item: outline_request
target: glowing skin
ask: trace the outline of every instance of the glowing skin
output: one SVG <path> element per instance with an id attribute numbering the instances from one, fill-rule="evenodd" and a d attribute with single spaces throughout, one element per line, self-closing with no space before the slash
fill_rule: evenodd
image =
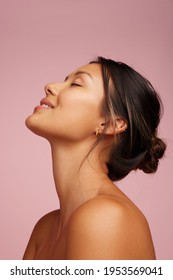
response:
<path id="1" fill-rule="evenodd" d="M 78 141 L 91 137 L 95 132 L 95 130 L 99 123 L 100 119 L 104 122 L 104 117 L 101 118 L 100 107 L 103 96 L 103 84 L 101 76 L 101 70 L 99 65 L 94 64 L 92 65 L 87 65 L 78 69 L 78 70 L 74 72 L 62 83 L 51 83 L 46 85 L 45 90 L 47 95 L 47 99 L 51 102 L 54 107 L 53 109 L 48 109 L 39 107 L 35 110 L 33 115 L 26 120 L 27 127 L 36 133 L 51 140 L 52 139 L 60 139 L 72 141 Z"/>
<path id="2" fill-rule="evenodd" d="M 155 255 L 149 228 L 146 219 L 136 206 L 120 190 L 107 176 L 107 167 L 106 162 L 108 161 L 112 143 L 116 141 L 115 134 L 121 133 L 126 129 L 127 125 L 121 117 L 115 115 L 115 128 L 110 120 L 104 137 L 100 143 L 95 147 L 85 161 L 83 160 L 90 150 L 97 138 L 96 132 L 101 133 L 104 127 L 105 119 L 101 112 L 101 106 L 104 99 L 104 94 L 102 77 L 100 64 L 90 64 L 81 67 L 72 73 L 61 83 L 50 83 L 46 85 L 45 89 L 47 97 L 41 101 L 42 105 L 35 108 L 33 114 L 27 118 L 26 123 L 27 127 L 35 133 L 47 139 L 50 143 L 52 152 L 53 172 L 56 188 L 60 203 L 60 209 L 47 214 L 39 220 L 34 229 L 24 255 L 24 259 L 154 259 Z M 51 108 L 47 107 L 48 104 Z"/>

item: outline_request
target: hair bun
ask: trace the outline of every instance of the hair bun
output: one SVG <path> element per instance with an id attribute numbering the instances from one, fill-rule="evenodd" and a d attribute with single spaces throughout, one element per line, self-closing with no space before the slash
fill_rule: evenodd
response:
<path id="1" fill-rule="evenodd" d="M 142 170 L 146 173 L 152 173 L 156 172 L 159 163 L 159 159 L 163 157 L 166 147 L 166 145 L 161 138 L 153 137 L 151 146 L 150 150 L 147 151 L 142 162 L 140 164 L 138 168 Z"/>

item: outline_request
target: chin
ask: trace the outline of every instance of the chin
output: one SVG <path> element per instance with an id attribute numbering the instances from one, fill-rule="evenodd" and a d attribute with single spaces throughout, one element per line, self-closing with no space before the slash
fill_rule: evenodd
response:
<path id="1" fill-rule="evenodd" d="M 31 115 L 27 117 L 25 121 L 25 124 L 28 129 L 32 130 L 32 128 L 34 125 L 34 120 L 33 115 Z"/>
<path id="2" fill-rule="evenodd" d="M 49 143 L 51 138 L 50 136 L 50 132 L 47 128 L 46 130 L 46 125 L 37 118 L 37 115 L 31 114 L 33 115 L 28 116 L 25 121 L 25 124 L 28 129 L 35 134 L 49 141 Z"/>
<path id="3" fill-rule="evenodd" d="M 33 115 L 30 115 L 30 116 L 26 118 L 25 123 L 26 127 L 31 131 L 37 135 L 42 136 L 44 137 L 41 132 L 38 126 L 38 124 L 36 120 Z"/>
<path id="4" fill-rule="evenodd" d="M 31 121 L 30 123 L 31 116 L 28 116 L 25 121 L 25 123 L 26 127 L 30 129 Z"/>

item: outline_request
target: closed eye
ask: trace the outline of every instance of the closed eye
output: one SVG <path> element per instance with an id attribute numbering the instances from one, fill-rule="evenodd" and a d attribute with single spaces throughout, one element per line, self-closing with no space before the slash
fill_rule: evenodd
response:
<path id="1" fill-rule="evenodd" d="M 76 83 L 72 83 L 71 86 L 80 86 L 81 88 L 81 85 Z"/>

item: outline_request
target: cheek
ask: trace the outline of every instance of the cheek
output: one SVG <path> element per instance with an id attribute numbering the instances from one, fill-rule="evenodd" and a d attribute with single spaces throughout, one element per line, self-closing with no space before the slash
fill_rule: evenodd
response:
<path id="1" fill-rule="evenodd" d="M 65 116 L 66 115 L 70 118 L 71 118 L 77 122 L 82 122 L 87 123 L 87 122 L 91 123 L 92 120 L 94 122 L 100 116 L 100 112 L 99 108 L 100 108 L 99 104 L 102 102 L 96 99 L 98 98 L 94 98 L 91 96 L 88 97 L 87 95 L 83 97 L 79 96 L 79 98 L 78 99 L 74 99 L 70 98 L 66 101 L 68 102 L 64 102 L 64 107 L 62 103 L 62 105 L 60 108 Z"/>
<path id="2" fill-rule="evenodd" d="M 73 131 L 78 131 L 78 133 L 82 133 L 85 132 L 86 134 L 92 132 L 95 127 L 96 123 L 98 119 L 97 112 L 97 108 L 94 106 L 81 106 L 76 104 L 72 107 L 61 109 L 57 110 L 52 117 L 52 125 L 54 122 L 55 127 L 62 130 L 67 129 L 70 135 Z"/>
<path id="3" fill-rule="evenodd" d="M 51 123 L 52 128 L 53 130 L 53 126 L 56 131 L 57 136 L 64 136 L 75 139 L 83 137 L 87 137 L 87 135 L 92 135 L 90 134 L 94 133 L 96 127 L 98 123 L 99 113 L 99 107 L 97 103 L 93 102 L 82 102 L 76 101 L 70 102 L 70 100 L 68 100 L 69 102 L 65 104 L 60 104 L 60 106 L 56 108 L 54 112 L 52 112 L 52 118 Z"/>

